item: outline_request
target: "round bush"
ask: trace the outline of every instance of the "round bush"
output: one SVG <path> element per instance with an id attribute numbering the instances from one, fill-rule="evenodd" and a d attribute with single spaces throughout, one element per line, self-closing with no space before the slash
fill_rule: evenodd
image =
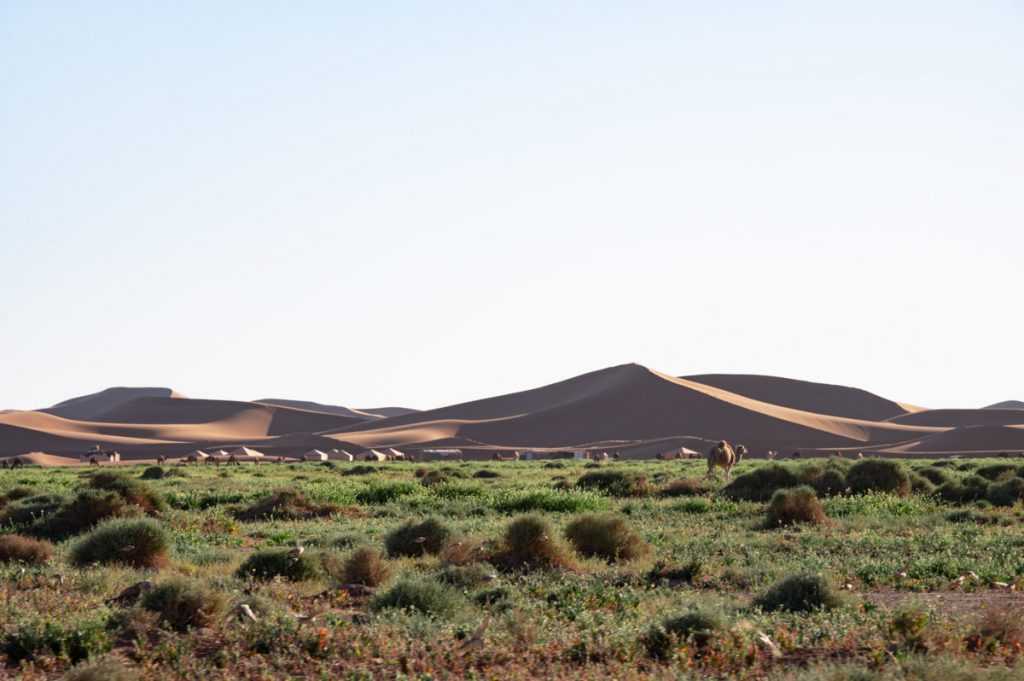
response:
<path id="1" fill-rule="evenodd" d="M 870 492 L 883 492 L 906 496 L 911 493 L 911 483 L 909 474 L 903 465 L 898 461 L 878 459 L 867 459 L 858 462 L 851 467 L 846 477 L 847 484 L 852 492 L 856 494 L 862 494 Z"/>
<path id="2" fill-rule="evenodd" d="M 606 471 L 602 470 L 586 473 L 578 479 L 576 486 L 581 489 L 599 491 L 610 496 L 621 497 L 634 497 L 647 495 L 650 491 L 649 483 L 645 477 L 634 473 L 622 471 Z"/>
<path id="3" fill-rule="evenodd" d="M 140 476 L 140 479 L 147 480 L 159 480 L 166 477 L 166 472 L 161 466 L 150 466 L 145 469 Z"/>
<path id="4" fill-rule="evenodd" d="M 944 484 L 936 490 L 936 494 L 943 500 L 950 503 L 961 504 L 974 502 L 984 498 L 988 491 L 989 481 L 979 476 L 969 476 L 960 481 L 955 480 Z"/>
<path id="5" fill-rule="evenodd" d="M 929 495 L 933 494 L 935 490 L 935 486 L 930 480 L 916 472 L 910 472 L 909 475 L 911 486 L 911 491 L 916 494 Z"/>
<path id="6" fill-rule="evenodd" d="M 141 568 L 160 568 L 166 564 L 169 541 L 167 534 L 157 521 L 150 519 L 118 519 L 104 522 L 87 535 L 71 549 L 71 561 L 74 565 L 81 566 L 97 563 L 102 564 L 121 564 Z"/>
<path id="7" fill-rule="evenodd" d="M 316 558 L 306 553 L 299 553 L 293 549 L 270 549 L 256 552 L 249 557 L 238 569 L 236 574 L 241 578 L 250 578 L 265 581 L 280 577 L 293 582 L 305 581 L 316 577 L 319 573 L 319 567 Z"/>
<path id="8" fill-rule="evenodd" d="M 159 584 L 143 596 L 142 607 L 159 615 L 161 621 L 175 630 L 183 632 L 189 629 L 209 626 L 219 619 L 226 610 L 227 599 L 224 594 L 198 582 L 179 578 L 175 578 Z"/>
<path id="9" fill-rule="evenodd" d="M 246 508 L 236 512 L 235 517 L 243 521 L 282 520 L 303 520 L 334 515 L 339 509 L 334 504 L 317 504 L 307 499 L 303 493 L 293 489 L 283 489 L 274 492 Z"/>
<path id="10" fill-rule="evenodd" d="M 940 486 L 952 481 L 953 477 L 946 471 L 941 468 L 930 467 L 926 467 L 917 471 L 918 474 L 931 482 L 934 486 Z"/>
<path id="11" fill-rule="evenodd" d="M 710 493 L 711 489 L 705 480 L 698 478 L 682 478 L 671 482 L 666 485 L 659 491 L 659 495 L 663 497 L 700 496 Z"/>
<path id="12" fill-rule="evenodd" d="M 1024 498 L 1024 479 L 1014 477 L 1001 482 L 992 483 L 988 488 L 986 497 L 994 506 L 1012 506 Z"/>
<path id="13" fill-rule="evenodd" d="M 725 626 L 720 615 L 707 611 L 696 610 L 681 616 L 664 620 L 660 625 L 653 627 L 646 633 L 641 642 L 650 657 L 660 660 L 670 659 L 677 644 L 684 641 L 690 641 L 696 648 L 705 648 L 716 634 L 724 630 Z"/>
<path id="14" fill-rule="evenodd" d="M 773 527 L 786 526 L 800 523 L 821 524 L 827 520 L 824 510 L 813 489 L 809 485 L 776 491 L 772 497 L 767 510 L 767 527 Z"/>
<path id="15" fill-rule="evenodd" d="M 777 490 L 794 487 L 800 485 L 800 480 L 794 472 L 778 463 L 759 467 L 737 477 L 720 492 L 728 498 L 737 500 L 763 502 L 768 501 Z"/>
<path id="16" fill-rule="evenodd" d="M 387 581 L 390 576 L 390 570 L 381 552 L 375 548 L 367 547 L 360 547 L 355 550 L 346 560 L 343 566 L 341 577 L 345 583 L 377 587 Z"/>
<path id="17" fill-rule="evenodd" d="M 623 518 L 613 515 L 587 515 L 576 519 L 565 529 L 565 536 L 580 554 L 590 557 L 599 557 L 611 562 L 632 560 L 646 554 L 649 548 L 639 535 L 632 530 Z"/>
<path id="18" fill-rule="evenodd" d="M 446 618 L 460 611 L 465 605 L 465 599 L 460 592 L 436 581 L 424 578 L 410 579 L 399 581 L 387 591 L 375 597 L 369 606 L 374 610 L 396 609 L 412 611 L 438 618 Z"/>
<path id="19" fill-rule="evenodd" d="M 115 473 L 101 472 L 92 476 L 89 483 L 91 488 L 113 492 L 122 497 L 128 504 L 137 506 L 150 515 L 157 515 L 166 508 L 166 504 L 162 497 L 146 484 L 137 479 L 132 479 Z"/>
<path id="20" fill-rule="evenodd" d="M 781 611 L 800 612 L 809 612 L 817 610 L 829 610 L 838 607 L 843 603 L 832 587 L 824 578 L 818 575 L 798 575 L 783 579 L 754 601 L 754 605 L 767 612 Z"/>
<path id="21" fill-rule="evenodd" d="M 452 534 L 450 529 L 442 522 L 433 518 L 429 518 L 419 523 L 408 522 L 389 533 L 385 539 L 385 546 L 388 553 L 391 557 L 408 556 L 412 557 L 438 553 Z"/>
<path id="22" fill-rule="evenodd" d="M 524 516 L 513 521 L 509 524 L 503 537 L 502 548 L 497 560 L 503 566 L 510 569 L 551 569 L 572 567 L 572 563 L 564 546 L 557 542 L 553 531 L 547 521 L 538 516 Z"/>
<path id="23" fill-rule="evenodd" d="M 480 479 L 490 479 L 499 478 L 502 476 L 499 472 L 487 469 L 482 469 L 475 472 L 472 477 Z"/>
<path id="24" fill-rule="evenodd" d="M 53 551 L 53 545 L 46 541 L 41 541 L 13 534 L 11 535 L 0 535 L 0 563 L 17 562 L 33 565 L 42 565 L 51 558 Z"/>
<path id="25" fill-rule="evenodd" d="M 1013 464 L 992 464 L 978 468 L 975 474 L 984 478 L 990 481 L 995 481 L 1009 477 L 1014 477 L 1017 471 L 1017 466 Z"/>

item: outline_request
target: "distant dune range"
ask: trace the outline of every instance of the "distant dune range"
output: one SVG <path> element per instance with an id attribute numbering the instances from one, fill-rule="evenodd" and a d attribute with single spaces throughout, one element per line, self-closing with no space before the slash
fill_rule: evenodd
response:
<path id="1" fill-rule="evenodd" d="M 72 461 L 95 444 L 120 451 L 125 459 L 150 459 L 162 454 L 176 457 L 195 449 L 247 444 L 272 455 L 297 456 L 310 449 L 343 448 L 355 452 L 369 448 L 400 447 L 413 452 L 430 448 L 458 448 L 474 450 L 526 449 L 549 452 L 588 448 L 652 455 L 681 445 L 700 450 L 713 441 L 727 439 L 746 444 L 756 456 L 775 449 L 785 456 L 796 450 L 808 455 L 835 450 L 902 456 L 937 454 L 977 454 L 1024 451 L 1024 410 L 1007 401 L 982 409 L 923 409 L 881 397 L 860 389 L 768 376 L 721 374 L 676 377 L 631 364 L 600 370 L 531 390 L 422 411 L 396 407 L 361 409 L 294 400 L 262 399 L 250 402 L 188 398 L 167 388 L 112 388 L 36 411 L 0 410 L 0 457 L 33 453 L 30 459 L 49 466 Z"/>

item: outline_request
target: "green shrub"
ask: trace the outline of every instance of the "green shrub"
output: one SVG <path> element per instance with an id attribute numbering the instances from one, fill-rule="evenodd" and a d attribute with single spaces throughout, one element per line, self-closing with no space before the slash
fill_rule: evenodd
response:
<path id="1" fill-rule="evenodd" d="M 911 486 L 911 491 L 916 494 L 929 495 L 933 494 L 935 491 L 935 485 L 927 478 L 916 472 L 910 472 L 909 475 Z"/>
<path id="2" fill-rule="evenodd" d="M 356 493 L 355 498 L 358 503 L 366 505 L 379 505 L 392 502 L 402 497 L 417 493 L 420 487 L 412 482 L 382 482 L 372 483 Z"/>
<path id="3" fill-rule="evenodd" d="M 447 482 L 449 478 L 447 474 L 440 470 L 432 470 L 425 473 L 420 479 L 420 483 L 422 486 L 429 487 L 438 484 Z"/>
<path id="4" fill-rule="evenodd" d="M 482 469 L 475 472 L 472 477 L 480 479 L 489 479 L 500 478 L 501 474 L 496 471 L 491 470 L 487 469 Z"/>
<path id="5" fill-rule="evenodd" d="M 799 487 L 777 490 L 772 497 L 767 510 L 767 527 L 773 527 L 786 526 L 799 523 L 822 524 L 827 520 L 824 510 L 814 491 L 811 487 L 805 485 Z"/>
<path id="6" fill-rule="evenodd" d="M 247 507 L 235 512 L 235 518 L 244 521 L 288 520 L 305 520 L 314 518 L 325 517 L 336 514 L 340 508 L 332 504 L 317 504 L 307 499 L 305 495 L 297 490 L 291 489 L 281 489 Z"/>
<path id="7" fill-rule="evenodd" d="M 546 520 L 538 516 L 525 516 L 512 521 L 506 529 L 500 550 L 496 558 L 497 563 L 507 569 L 545 569 L 572 568 L 573 564 L 565 547 L 556 541 L 554 531 Z"/>
<path id="8" fill-rule="evenodd" d="M 147 485 L 139 480 L 108 472 L 100 472 L 92 476 L 89 482 L 90 488 L 113 492 L 122 497 L 126 503 L 137 506 L 149 515 L 157 515 L 166 509 L 166 504 L 162 497 Z"/>
<path id="9" fill-rule="evenodd" d="M 810 466 L 800 471 L 800 480 L 812 488 L 819 497 L 828 497 L 844 493 L 848 488 L 844 472 L 835 465 L 831 464 L 827 467 Z"/>
<path id="10" fill-rule="evenodd" d="M 994 506 L 1012 506 L 1024 498 L 1024 479 L 1013 477 L 1001 482 L 996 482 L 991 484 L 988 488 L 986 497 Z"/>
<path id="11" fill-rule="evenodd" d="M 32 488 L 23 486 L 19 486 L 12 488 L 0 495 L 0 508 L 2 508 L 11 502 L 16 501 L 30 497 L 35 496 L 35 492 Z"/>
<path id="12" fill-rule="evenodd" d="M 344 583 L 365 585 L 371 587 L 376 587 L 386 582 L 390 576 L 390 569 L 381 552 L 375 548 L 367 547 L 360 547 L 353 551 L 344 563 L 340 578 Z"/>
<path id="13" fill-rule="evenodd" d="M 145 469 L 140 476 L 140 479 L 147 480 L 160 480 L 167 476 L 166 471 L 160 466 L 150 466 Z"/>
<path id="14" fill-rule="evenodd" d="M 927 479 L 935 486 L 940 486 L 954 480 L 954 477 L 944 470 L 940 468 L 926 467 L 917 471 L 919 475 Z"/>
<path id="15" fill-rule="evenodd" d="M 561 490 L 505 490 L 496 495 L 493 504 L 495 510 L 502 513 L 526 513 L 536 511 L 574 513 L 601 510 L 608 505 L 608 499 L 595 491 Z"/>
<path id="16" fill-rule="evenodd" d="M 268 549 L 256 552 L 247 558 L 238 569 L 236 575 L 241 578 L 252 578 L 258 580 L 265 581 L 280 577 L 292 582 L 304 581 L 315 578 L 320 573 L 317 559 L 306 552 L 300 553 L 294 549 Z"/>
<path id="17" fill-rule="evenodd" d="M 141 568 L 160 568 L 166 564 L 169 541 L 167 534 L 157 521 L 150 519 L 114 519 L 99 525 L 72 548 L 70 557 L 72 564 L 79 566 L 94 564 L 121 564 Z"/>
<path id="18" fill-rule="evenodd" d="M 433 518 L 429 518 L 421 522 L 417 523 L 410 521 L 397 528 L 388 534 L 385 539 L 385 546 L 389 555 L 393 557 L 404 556 L 421 556 L 427 554 L 437 554 L 452 535 L 451 530 L 442 522 Z"/>
<path id="19" fill-rule="evenodd" d="M 569 524 L 565 531 L 565 536 L 578 552 L 587 557 L 599 557 L 611 562 L 632 560 L 646 554 L 650 548 L 637 533 L 633 531 L 621 516 L 610 515 L 588 515 L 578 518 Z"/>
<path id="20" fill-rule="evenodd" d="M 784 579 L 774 585 L 754 601 L 754 605 L 767 612 L 781 611 L 800 612 L 809 612 L 817 610 L 830 610 L 840 606 L 842 601 L 829 582 L 819 575 L 796 575 Z"/>
<path id="21" fill-rule="evenodd" d="M 761 502 L 768 501 L 777 490 L 798 486 L 800 482 L 795 473 L 788 468 L 777 464 L 773 464 L 758 467 L 747 473 L 738 476 L 720 492 L 729 499 Z"/>
<path id="22" fill-rule="evenodd" d="M 689 514 L 701 514 L 709 512 L 713 506 L 707 498 L 689 498 L 672 505 L 671 510 Z"/>
<path id="23" fill-rule="evenodd" d="M 17 535 L 0 535 L 0 563 L 17 562 L 33 565 L 40 565 L 45 563 L 51 558 L 53 551 L 53 545 L 46 541 L 41 541 Z"/>
<path id="24" fill-rule="evenodd" d="M 43 620 L 36 620 L 24 623 L 17 627 L 9 629 L 0 642 L 0 649 L 7 657 L 8 664 L 16 665 L 23 661 L 30 661 L 46 655 L 69 660 L 73 665 L 92 656 L 105 653 L 111 649 L 112 642 L 106 630 L 106 622 L 98 619 L 88 619 L 66 624 L 56 618 L 49 617 Z"/>
<path id="25" fill-rule="evenodd" d="M 647 573 L 647 580 L 655 584 L 666 583 L 670 585 L 674 583 L 681 583 L 692 584 L 703 571 L 703 564 L 698 560 L 691 560 L 689 563 L 676 567 L 667 566 L 660 562 Z"/>
<path id="26" fill-rule="evenodd" d="M 879 459 L 865 459 L 854 464 L 847 473 L 846 482 L 852 492 L 856 494 L 862 494 L 870 492 L 882 492 L 905 496 L 909 495 L 911 491 L 911 479 L 906 469 L 899 461 Z"/>
<path id="27" fill-rule="evenodd" d="M 1017 471 L 1017 465 L 1011 464 L 993 464 L 979 467 L 974 473 L 990 481 L 1000 480 L 1001 478 L 1014 477 Z"/>
<path id="28" fill-rule="evenodd" d="M 719 614 L 701 610 L 695 610 L 681 616 L 667 619 L 660 624 L 651 628 L 643 637 L 641 643 L 650 657 L 660 660 L 670 660 L 673 651 L 679 643 L 688 641 L 698 649 L 706 647 L 713 637 L 725 629 L 723 619 Z"/>
<path id="29" fill-rule="evenodd" d="M 420 577 L 403 579 L 393 586 L 387 591 L 375 597 L 371 602 L 370 609 L 377 610 L 396 609 L 416 612 L 435 618 L 447 618 L 459 612 L 465 605 L 465 600 L 461 593 L 450 587 L 433 580 Z"/>
<path id="30" fill-rule="evenodd" d="M 472 588 L 494 580 L 494 568 L 487 563 L 474 563 L 466 565 L 448 565 L 442 568 L 437 578 L 443 583 L 462 589 Z"/>
<path id="31" fill-rule="evenodd" d="M 49 494 L 31 496 L 13 500 L 0 510 L 0 527 L 22 528 L 37 522 L 57 511 L 67 501 L 63 496 Z"/>
<path id="32" fill-rule="evenodd" d="M 650 493 L 651 489 L 646 477 L 631 472 L 610 470 L 598 470 L 582 475 L 576 483 L 577 488 L 584 490 L 592 490 L 616 497 L 633 497 L 644 496 Z"/>
<path id="33" fill-rule="evenodd" d="M 707 494 L 712 490 L 705 480 L 698 478 L 682 478 L 671 482 L 660 489 L 659 495 L 663 497 L 698 496 Z"/>
<path id="34" fill-rule="evenodd" d="M 222 617 L 226 610 L 228 601 L 226 595 L 197 581 L 181 578 L 173 578 L 158 585 L 144 595 L 141 604 L 144 609 L 158 614 L 161 622 L 180 633 L 192 628 L 208 627 Z"/>
<path id="35" fill-rule="evenodd" d="M 961 480 L 945 483 L 936 490 L 936 494 L 943 500 L 950 503 L 964 504 L 980 500 L 986 496 L 989 483 L 986 479 L 979 476 L 969 476 Z"/>
<path id="36" fill-rule="evenodd" d="M 373 466 L 360 464 L 362 465 L 355 465 L 344 470 L 342 475 L 347 476 L 355 476 L 370 475 L 378 472 L 379 468 Z"/>
<path id="37" fill-rule="evenodd" d="M 80 534 L 91 529 L 101 522 L 111 519 L 135 517 L 142 513 L 140 508 L 130 504 L 119 494 L 112 491 L 86 489 L 79 492 L 76 496 L 49 515 L 44 517 L 25 530 L 27 534 L 56 541 Z"/>

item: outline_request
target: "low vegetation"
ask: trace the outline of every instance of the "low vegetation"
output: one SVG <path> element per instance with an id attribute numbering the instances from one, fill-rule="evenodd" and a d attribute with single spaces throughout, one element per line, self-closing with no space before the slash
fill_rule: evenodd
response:
<path id="1" fill-rule="evenodd" d="M 72 564 L 79 566 L 95 564 L 117 564 L 139 568 L 161 568 L 168 563 L 169 538 L 166 532 L 157 521 L 149 519 L 137 519 L 133 520 L 111 520 L 99 526 L 72 547 L 70 556 Z"/>

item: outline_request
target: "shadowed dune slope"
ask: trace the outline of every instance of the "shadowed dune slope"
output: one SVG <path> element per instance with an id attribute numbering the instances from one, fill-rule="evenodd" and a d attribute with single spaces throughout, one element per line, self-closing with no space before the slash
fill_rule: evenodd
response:
<path id="1" fill-rule="evenodd" d="M 1024 402 L 1016 400 L 1008 400 L 984 407 L 984 409 L 1007 409 L 1024 410 Z"/>
<path id="2" fill-rule="evenodd" d="M 601 370 L 536 389 L 393 418 L 349 428 L 334 435 L 355 441 L 369 441 L 384 428 L 389 438 L 398 437 L 401 429 L 456 429 L 450 434 L 490 445 L 529 447 L 569 447 L 600 443 L 645 440 L 669 437 L 692 436 L 713 440 L 724 438 L 744 442 L 753 447 L 833 447 L 856 446 L 870 442 L 893 443 L 919 438 L 934 429 L 828 416 L 776 405 L 683 379 L 678 379 L 632 364 Z"/>
<path id="3" fill-rule="evenodd" d="M 62 417 L 76 419 L 92 419 L 127 402 L 144 397 L 182 398 L 185 397 L 168 388 L 156 388 L 112 387 L 93 394 L 72 398 L 40 411 Z"/>
<path id="4" fill-rule="evenodd" d="M 868 420 L 883 420 L 909 413 L 905 406 L 861 389 L 771 376 L 735 374 L 702 374 L 683 377 L 687 380 L 722 389 L 741 395 L 781 406 L 827 415 Z"/>
<path id="5" fill-rule="evenodd" d="M 888 422 L 909 425 L 948 427 L 992 426 L 1015 425 L 1024 424 L 1024 410 L 984 408 L 986 409 L 944 409 L 928 410 L 907 414 L 889 419 Z"/>
<path id="6" fill-rule="evenodd" d="M 307 401 L 266 398 L 254 401 L 255 404 L 285 407 L 307 411 L 332 414 L 350 417 L 362 421 L 392 417 L 416 412 L 417 410 L 399 407 L 387 407 L 364 409 L 359 409 Z"/>
<path id="7" fill-rule="evenodd" d="M 983 453 L 1024 452 L 1024 427 L 1016 426 L 975 426 L 957 428 L 929 436 L 907 446 L 890 449 L 894 453 L 932 453 L 941 454 L 978 452 Z"/>

